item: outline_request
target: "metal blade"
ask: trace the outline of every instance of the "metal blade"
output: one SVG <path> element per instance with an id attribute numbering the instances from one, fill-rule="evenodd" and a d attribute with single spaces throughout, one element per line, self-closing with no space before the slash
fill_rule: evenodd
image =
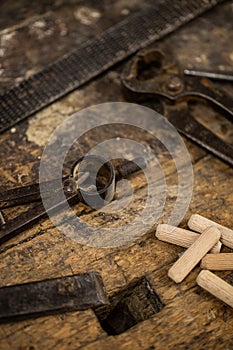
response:
<path id="1" fill-rule="evenodd" d="M 0 321 L 2 322 L 11 321 L 15 319 L 49 314 L 57 312 L 63 312 L 75 310 L 83 310 L 96 307 L 102 305 L 108 304 L 108 300 L 104 288 L 103 282 L 101 276 L 95 272 L 88 273 L 41 281 L 15 285 L 0 288 Z"/>
<path id="2" fill-rule="evenodd" d="M 155 4 L 133 14 L 115 26 L 111 27 L 99 36 L 85 43 L 47 67 L 44 70 L 33 75 L 16 86 L 7 91 L 4 95 L 0 96 L 0 133 L 68 93 L 84 84 L 134 53 L 141 48 L 163 37 L 219 3 L 223 3 L 223 0 L 184 0 L 177 4 L 177 1 L 166 0 Z"/>

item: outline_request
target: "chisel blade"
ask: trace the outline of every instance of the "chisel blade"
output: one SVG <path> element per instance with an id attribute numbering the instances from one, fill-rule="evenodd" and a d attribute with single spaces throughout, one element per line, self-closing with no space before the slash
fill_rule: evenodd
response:
<path id="1" fill-rule="evenodd" d="M 90 308 L 94 308 L 98 306 L 108 304 L 108 300 L 104 288 L 103 282 L 101 276 L 95 272 L 89 272 L 91 273 L 79 274 L 58 278 L 8 286 L 0 288 L 0 321 L 5 322 L 28 317 L 52 314 L 52 313 L 79 310 L 84 310 Z"/>

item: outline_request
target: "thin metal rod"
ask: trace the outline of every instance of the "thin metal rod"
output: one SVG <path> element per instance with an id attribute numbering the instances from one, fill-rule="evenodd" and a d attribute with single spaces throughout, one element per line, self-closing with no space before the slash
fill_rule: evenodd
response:
<path id="1" fill-rule="evenodd" d="M 212 79 L 219 80 L 232 81 L 233 83 L 233 74 L 229 72 L 223 73 L 216 72 L 202 71 L 197 70 L 193 69 L 184 69 L 184 74 L 189 76 L 204 77 Z"/>

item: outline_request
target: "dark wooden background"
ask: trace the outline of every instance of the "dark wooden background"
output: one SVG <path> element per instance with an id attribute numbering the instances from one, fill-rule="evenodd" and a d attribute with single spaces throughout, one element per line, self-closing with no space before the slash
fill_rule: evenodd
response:
<path id="1" fill-rule="evenodd" d="M 114 300 L 125 290 L 132 290 L 132 283 L 141 283 L 145 277 L 164 305 L 159 313 L 144 315 L 144 320 L 118 335 L 108 335 L 103 329 L 94 311 L 72 312 L 4 324 L 0 328 L 0 350 L 77 349 L 146 349 L 233 349 L 233 310 L 196 286 L 195 280 L 199 271 L 199 266 L 178 286 L 167 277 L 167 271 L 184 249 L 160 242 L 154 236 L 156 226 L 139 240 L 123 247 L 108 249 L 97 249 L 83 246 L 65 237 L 47 218 L 0 247 L 0 286 L 10 285 L 95 270 L 101 273 L 109 296 Z M 92 1 L 2 1 L 0 7 L 0 94 L 16 83 L 36 72 L 81 43 L 106 29 L 143 5 L 138 0 Z M 44 146 L 55 127 L 71 114 L 91 105 L 111 101 L 124 101 L 120 83 L 120 72 L 125 64 L 121 64 L 92 82 L 68 95 L 0 136 L 0 180 L 2 189 L 12 188 L 38 180 L 38 167 Z M 233 43 L 232 24 L 233 6 L 231 0 L 190 23 L 158 44 L 171 47 L 183 66 L 194 66 L 210 69 L 232 70 L 233 60 Z M 229 227 L 233 226 L 232 203 L 233 173 L 230 167 L 189 141 L 185 140 L 192 159 L 195 179 L 193 196 L 189 210 L 181 225 L 183 228 L 192 213 L 198 213 Z M 195 115 L 227 141 L 232 142 L 233 126 L 207 106 L 199 105 L 192 110 Z M 130 210 L 126 211 L 123 218 L 89 211 L 84 205 L 75 209 L 88 221 L 112 227 L 130 220 Z M 173 194 L 176 188 L 174 169 L 168 160 L 164 159 L 164 168 L 169 186 L 168 197 L 164 215 L 159 222 L 165 222 L 171 210 Z M 140 208 L 141 201 L 146 195 L 146 183 L 142 174 L 131 178 L 137 197 L 131 208 L 137 212 Z M 21 211 L 23 207 L 5 211 L 7 220 Z M 225 272 L 218 274 L 233 284 L 233 274 Z M 84 141 L 82 150 L 92 145 L 93 139 Z M 233 88 L 225 83 L 224 88 L 231 94 Z M 132 307 L 138 307 L 131 297 Z M 123 135 L 127 138 L 128 131 L 124 130 Z M 115 137 L 121 131 L 115 129 Z M 120 322 L 120 317 L 114 323 Z"/>

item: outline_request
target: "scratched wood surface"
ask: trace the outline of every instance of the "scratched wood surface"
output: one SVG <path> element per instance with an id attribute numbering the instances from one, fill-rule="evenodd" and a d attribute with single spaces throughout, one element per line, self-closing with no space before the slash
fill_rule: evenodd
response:
<path id="1" fill-rule="evenodd" d="M 181 284 L 177 285 L 167 277 L 167 271 L 183 249 L 158 241 L 154 235 L 156 226 L 138 240 L 122 247 L 105 249 L 89 248 L 67 238 L 47 218 L 0 247 L 0 286 L 39 280 L 90 271 L 100 271 L 110 297 L 128 286 L 133 281 L 145 277 L 164 305 L 162 310 L 118 335 L 110 336 L 102 328 L 93 310 L 72 312 L 3 324 L 0 328 L 0 349 L 36 350 L 45 349 L 151 349 L 233 349 L 233 310 L 196 286 L 195 281 L 200 268 L 196 268 Z M 2 2 L 0 6 L 0 92 L 42 68 L 72 48 L 118 21 L 141 6 L 139 1 L 107 1 L 101 2 L 89 1 L 42 1 L 35 4 L 26 0 Z M 48 107 L 0 136 L 0 180 L 2 189 L 11 188 L 38 180 L 38 168 L 43 149 L 52 131 L 69 115 L 91 105 L 111 101 L 124 101 L 119 78 L 123 65 L 119 65 L 106 74 Z M 191 23 L 164 40 L 162 45 L 170 45 L 177 54 L 183 65 L 194 65 L 204 68 L 232 70 L 233 59 L 232 34 L 232 2 L 228 2 Z M 191 213 L 198 213 L 229 227 L 233 227 L 232 204 L 233 173 L 230 167 L 185 139 L 193 163 L 194 177 L 194 190 L 190 207 L 180 226 L 185 227 Z M 143 200 L 146 196 L 146 182 L 142 174 L 131 178 L 136 197 L 131 209 L 120 216 L 90 211 L 86 206 L 76 208 L 79 214 L 88 222 L 108 227 L 114 227 L 130 220 L 132 214 L 141 210 Z M 233 127 L 205 105 L 193 106 L 193 113 L 227 140 L 232 143 Z M 160 157 L 168 185 L 168 196 L 163 215 L 159 221 L 165 223 L 171 211 L 177 186 L 174 165 L 161 153 Z M 83 153 L 97 141 L 87 137 L 80 146 Z M 7 220 L 20 212 L 22 208 L 4 210 Z M 114 129 L 113 136 L 129 137 L 129 130 Z M 232 272 L 217 273 L 233 285 Z M 157 148 L 150 140 L 145 138 L 145 146 Z M 231 86 L 225 85 L 226 90 L 232 94 Z M 231 251 L 224 248 L 225 253 Z"/>

